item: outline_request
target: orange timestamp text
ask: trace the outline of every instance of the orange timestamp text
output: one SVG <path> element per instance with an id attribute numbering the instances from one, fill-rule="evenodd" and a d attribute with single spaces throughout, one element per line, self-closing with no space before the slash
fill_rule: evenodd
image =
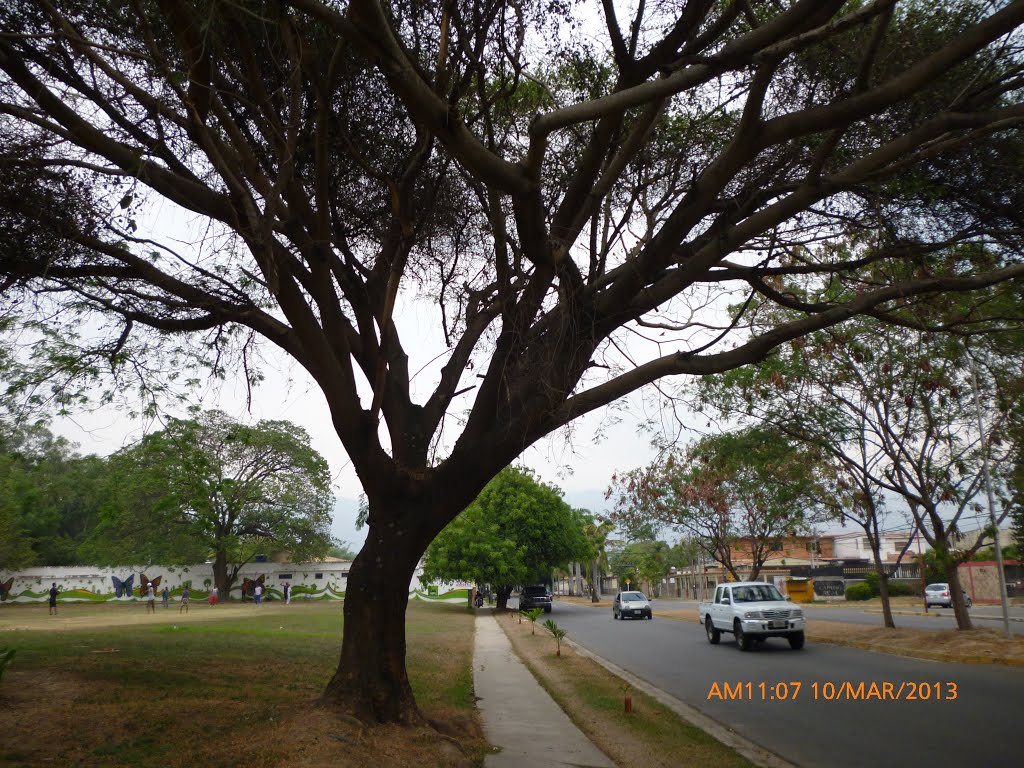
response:
<path id="1" fill-rule="evenodd" d="M 806 683 L 799 681 L 779 682 L 712 682 L 706 700 L 739 701 L 790 701 L 808 697 L 816 701 L 952 701 L 958 699 L 958 685 L 951 681 L 856 682 L 850 681 L 817 681 Z"/>

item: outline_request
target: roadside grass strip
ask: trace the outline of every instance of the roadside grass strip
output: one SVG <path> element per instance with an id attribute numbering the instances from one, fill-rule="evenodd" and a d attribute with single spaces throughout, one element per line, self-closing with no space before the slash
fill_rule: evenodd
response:
<path id="1" fill-rule="evenodd" d="M 616 676 L 569 644 L 562 643 L 560 656 L 556 655 L 553 640 L 545 634 L 531 634 L 528 623 L 519 624 L 512 613 L 498 618 L 516 653 L 542 686 L 585 734 L 621 768 L 674 768 L 706 765 L 718 768 L 746 768 L 754 764 L 704 731 L 682 720 L 666 706 Z M 625 698 L 631 699 L 631 713 L 625 713 Z"/>

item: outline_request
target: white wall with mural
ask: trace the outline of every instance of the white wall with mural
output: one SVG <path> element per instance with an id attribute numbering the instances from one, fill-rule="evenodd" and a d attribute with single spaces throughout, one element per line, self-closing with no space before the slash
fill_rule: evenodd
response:
<path id="1" fill-rule="evenodd" d="M 144 600 L 147 582 L 153 582 L 158 596 L 166 586 L 174 597 L 179 596 L 187 584 L 193 599 L 206 599 L 213 584 L 212 563 L 201 563 L 187 566 L 146 566 L 102 568 L 93 566 L 35 567 L 12 572 L 0 571 L 0 602 L 38 602 L 48 599 L 48 591 L 55 581 L 60 592 L 59 600 L 63 602 L 87 601 L 94 602 Z M 246 564 L 241 570 L 229 597 L 241 597 L 243 586 L 251 596 L 251 587 L 258 582 L 263 585 L 265 600 L 283 599 L 283 586 L 286 581 L 292 585 L 292 599 L 340 599 L 344 597 L 351 561 L 335 562 L 289 563 L 262 562 Z"/>
<path id="2" fill-rule="evenodd" d="M 193 600 L 206 600 L 213 585 L 212 563 L 202 563 L 188 566 L 127 566 L 108 568 L 92 566 L 43 566 L 14 571 L 0 570 L 0 604 L 46 602 L 51 584 L 58 584 L 60 602 L 129 602 L 145 599 L 146 583 L 153 581 L 158 599 L 166 585 L 175 600 L 187 585 Z M 313 599 L 344 599 L 351 561 L 295 563 L 255 562 L 242 566 L 230 597 L 241 598 L 243 588 L 251 596 L 251 587 L 258 582 L 264 586 L 264 600 L 282 600 L 284 582 L 291 584 L 292 600 Z M 465 603 L 469 584 L 464 582 L 424 585 L 420 581 L 421 568 L 417 568 L 409 586 L 410 599 Z"/>

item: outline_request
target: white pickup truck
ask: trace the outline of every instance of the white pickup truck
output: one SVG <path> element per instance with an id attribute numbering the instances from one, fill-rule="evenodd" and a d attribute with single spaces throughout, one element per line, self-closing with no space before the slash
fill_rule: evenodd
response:
<path id="1" fill-rule="evenodd" d="M 698 603 L 699 619 L 704 625 L 710 644 L 719 644 L 722 632 L 732 632 L 738 646 L 743 651 L 749 651 L 755 642 L 760 642 L 769 637 L 785 637 L 794 651 L 803 648 L 805 641 L 805 623 L 803 611 L 784 598 L 775 586 L 760 582 L 735 582 L 718 585 L 713 602 Z"/>

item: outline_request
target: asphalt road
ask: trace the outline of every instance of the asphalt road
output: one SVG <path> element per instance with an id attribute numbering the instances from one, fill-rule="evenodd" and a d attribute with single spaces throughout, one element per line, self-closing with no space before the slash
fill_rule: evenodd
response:
<path id="1" fill-rule="evenodd" d="M 881 608 L 866 609 L 859 607 L 801 605 L 809 619 L 881 626 L 883 622 Z M 914 615 L 914 611 L 921 614 L 924 609 L 910 609 L 896 608 L 895 623 L 897 627 L 936 630 L 957 628 L 952 609 L 930 608 L 927 615 Z M 1002 612 L 999 606 L 977 605 L 969 610 L 975 627 L 1002 630 Z M 693 610 L 696 616 L 697 601 L 679 600 L 653 600 L 652 604 L 656 610 Z M 1024 634 L 1024 606 L 1010 606 L 1009 615 L 1022 621 L 1010 621 L 1011 633 L 1016 635 Z"/>
<path id="2" fill-rule="evenodd" d="M 792 651 L 783 639 L 769 640 L 748 653 L 740 652 L 728 634 L 717 647 L 710 645 L 700 624 L 665 619 L 613 621 L 610 609 L 597 609 L 556 601 L 552 617 L 572 640 L 687 703 L 754 742 L 796 764 L 810 768 L 846 768 L 925 765 L 929 768 L 1020 765 L 1019 734 L 1024 724 L 1024 669 L 999 666 L 939 663 L 808 642 L 803 651 Z M 872 686 L 885 700 L 860 698 L 872 694 Z"/>

